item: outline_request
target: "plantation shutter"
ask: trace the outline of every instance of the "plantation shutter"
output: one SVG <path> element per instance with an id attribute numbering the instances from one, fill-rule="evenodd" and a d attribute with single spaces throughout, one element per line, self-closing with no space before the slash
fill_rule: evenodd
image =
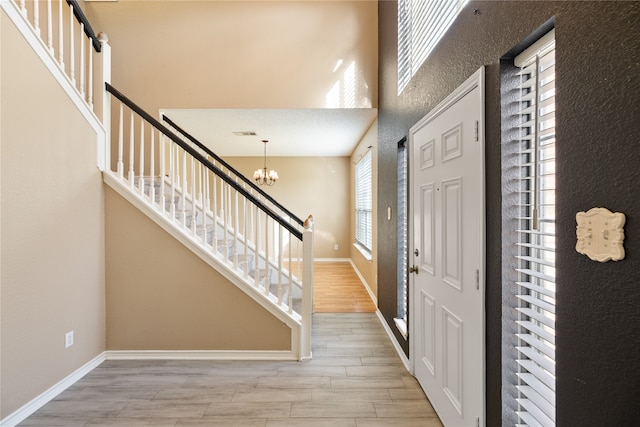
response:
<path id="1" fill-rule="evenodd" d="M 398 93 L 399 95 L 451 25 L 468 0 L 398 0 Z"/>
<path id="2" fill-rule="evenodd" d="M 516 58 L 515 65 L 520 68 L 520 120 L 521 135 L 519 140 L 520 172 L 520 205 L 518 254 L 517 308 L 518 314 L 517 378 L 518 426 L 554 426 L 556 417 L 555 376 L 555 293 L 556 287 L 555 244 L 555 44 L 553 31 Z"/>
<path id="3" fill-rule="evenodd" d="M 370 253 L 372 249 L 372 157 L 371 150 L 368 150 L 355 166 L 355 187 L 356 209 L 356 234 L 355 238 L 356 242 L 361 248 Z"/>

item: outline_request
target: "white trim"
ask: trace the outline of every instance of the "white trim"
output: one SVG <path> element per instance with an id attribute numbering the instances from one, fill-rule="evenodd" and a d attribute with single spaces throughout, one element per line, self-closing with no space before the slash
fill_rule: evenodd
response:
<path id="1" fill-rule="evenodd" d="M 407 323 L 405 319 L 395 318 L 394 317 L 394 322 L 396 326 L 396 327 L 405 340 L 407 340 L 408 336 Z"/>
<path id="2" fill-rule="evenodd" d="M 23 421 L 53 399 L 62 392 L 75 383 L 105 361 L 105 352 L 103 352 L 72 373 L 14 412 L 0 421 L 0 427 L 13 427 Z"/>
<path id="3" fill-rule="evenodd" d="M 414 376 L 413 367 L 410 361 L 399 344 L 396 338 L 388 324 L 385 319 L 380 310 L 376 310 L 376 314 L 392 343 L 398 355 L 399 356 L 408 372 Z"/>
<path id="4" fill-rule="evenodd" d="M 378 303 L 377 298 L 371 289 L 368 283 L 362 275 L 352 259 L 349 259 L 349 262 L 352 266 L 357 275 L 362 282 L 364 286 L 370 297 L 374 303 L 374 304 L 377 308 Z"/>
<path id="5" fill-rule="evenodd" d="M 352 260 L 349 258 L 315 258 L 314 261 L 315 262 L 321 263 L 322 262 L 349 262 Z"/>
<path id="6" fill-rule="evenodd" d="M 361 254 L 363 258 L 370 262 L 373 260 L 373 256 L 371 252 L 366 248 L 358 242 L 354 242 L 353 244 L 354 248 L 358 250 Z"/>
<path id="7" fill-rule="evenodd" d="M 537 56 L 546 53 L 555 46 L 555 28 L 551 30 L 514 58 L 514 66 L 521 68 L 528 64 Z"/>
<path id="8" fill-rule="evenodd" d="M 106 360 L 231 360 L 248 361 L 252 360 L 269 361 L 298 360 L 297 355 L 291 351 L 249 351 L 215 350 L 109 350 L 105 352 L 106 354 Z"/>

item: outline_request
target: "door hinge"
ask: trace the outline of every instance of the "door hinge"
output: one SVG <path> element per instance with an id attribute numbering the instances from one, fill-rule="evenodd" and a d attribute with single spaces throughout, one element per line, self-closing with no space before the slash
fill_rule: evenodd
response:
<path id="1" fill-rule="evenodd" d="M 478 290 L 480 289 L 479 282 L 479 271 L 480 270 L 476 269 L 476 289 Z"/>
<path id="2" fill-rule="evenodd" d="M 476 419 L 476 427 L 480 427 L 480 420 L 478 416 Z"/>
<path id="3" fill-rule="evenodd" d="M 479 121 L 476 120 L 475 123 L 475 142 L 479 142 Z"/>

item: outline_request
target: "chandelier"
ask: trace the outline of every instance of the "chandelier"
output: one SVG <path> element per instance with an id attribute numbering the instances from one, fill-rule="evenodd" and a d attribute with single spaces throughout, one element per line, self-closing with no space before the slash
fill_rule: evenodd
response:
<path id="1" fill-rule="evenodd" d="M 266 185 L 270 186 L 275 184 L 279 177 L 276 171 L 272 170 L 268 171 L 267 167 L 266 158 L 266 147 L 268 140 L 261 140 L 264 144 L 264 166 L 262 169 L 258 169 L 253 173 L 253 178 L 258 185 Z"/>

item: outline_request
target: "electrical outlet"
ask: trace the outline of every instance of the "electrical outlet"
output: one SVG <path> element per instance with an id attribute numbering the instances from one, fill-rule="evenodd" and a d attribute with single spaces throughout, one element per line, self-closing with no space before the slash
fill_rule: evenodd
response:
<path id="1" fill-rule="evenodd" d="M 337 250 L 335 251 L 339 250 L 339 245 L 337 244 L 334 245 L 334 250 Z"/>
<path id="2" fill-rule="evenodd" d="M 67 348 L 71 347 L 74 343 L 74 333 L 75 332 L 71 331 L 65 334 L 65 348 Z"/>

